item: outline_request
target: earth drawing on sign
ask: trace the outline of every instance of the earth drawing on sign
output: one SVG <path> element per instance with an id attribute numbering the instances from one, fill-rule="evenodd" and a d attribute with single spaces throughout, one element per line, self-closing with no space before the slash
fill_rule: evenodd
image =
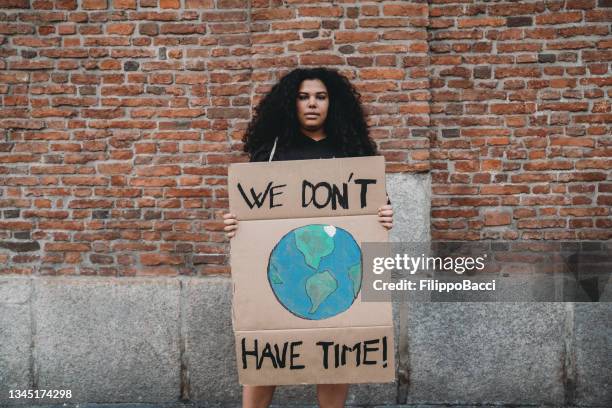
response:
<path id="1" fill-rule="evenodd" d="M 344 229 L 331 225 L 311 224 L 294 229 L 284 235 L 271 252 L 268 264 L 267 274 L 270 285 L 279 302 L 289 311 L 300 318 L 312 320 L 327 319 L 345 311 L 352 305 L 360 290 L 362 281 L 361 250 L 352 235 Z"/>

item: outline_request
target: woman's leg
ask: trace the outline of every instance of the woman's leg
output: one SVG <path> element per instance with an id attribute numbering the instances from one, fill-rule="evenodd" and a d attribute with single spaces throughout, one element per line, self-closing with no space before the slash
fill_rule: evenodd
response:
<path id="1" fill-rule="evenodd" d="M 242 408 L 268 408 L 272 400 L 275 389 L 275 386 L 252 386 L 245 385 L 243 388 L 243 399 Z"/>
<path id="2" fill-rule="evenodd" d="M 344 408 L 345 406 L 349 385 L 347 384 L 317 384 L 317 397 L 320 408 Z"/>

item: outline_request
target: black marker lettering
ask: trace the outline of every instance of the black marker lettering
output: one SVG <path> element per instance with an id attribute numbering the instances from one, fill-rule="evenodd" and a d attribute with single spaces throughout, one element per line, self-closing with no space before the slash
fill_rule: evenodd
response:
<path id="1" fill-rule="evenodd" d="M 287 185 L 280 185 L 272 186 L 273 182 L 269 182 L 264 192 L 257 193 L 254 188 L 250 188 L 250 194 L 253 200 L 251 201 L 245 192 L 241 184 L 238 182 L 237 186 L 242 197 L 251 210 L 257 205 L 257 208 L 261 208 L 267 197 L 270 193 L 270 208 L 283 205 L 281 204 L 273 205 L 274 195 L 279 195 L 283 192 L 274 192 L 273 189 L 278 188 L 284 187 Z"/>
<path id="2" fill-rule="evenodd" d="M 340 356 L 340 346 L 339 344 L 335 344 L 334 346 L 335 362 L 335 368 L 338 368 L 340 364 L 339 358 Z"/>
<path id="3" fill-rule="evenodd" d="M 347 353 L 356 352 L 355 356 L 355 360 L 356 366 L 360 366 L 361 344 L 362 343 L 358 343 L 351 347 L 344 345 L 342 347 L 341 361 L 341 365 L 346 365 L 346 361 Z"/>
<path id="4" fill-rule="evenodd" d="M 278 368 L 273 354 L 272 353 L 271 347 L 269 343 L 266 343 L 258 362 L 258 367 L 256 368 L 260 369 L 263 365 L 264 358 L 269 358 L 274 368 Z"/>
<path id="5" fill-rule="evenodd" d="M 247 351 L 246 348 L 246 340 L 244 337 L 241 342 L 242 356 L 243 369 L 247 369 L 247 356 L 251 356 L 255 357 L 256 361 L 256 365 L 258 365 L 257 363 L 258 351 L 258 342 L 256 338 L 254 341 L 254 350 L 252 351 Z M 256 368 L 259 369 L 259 367 Z"/>
<path id="6" fill-rule="evenodd" d="M 384 336 L 382 340 L 382 344 L 383 346 L 382 350 L 383 360 L 383 367 L 387 367 L 387 336 Z"/>
<path id="7" fill-rule="evenodd" d="M 275 350 L 277 363 L 279 368 L 285 368 L 286 364 L 286 357 L 288 344 L 286 341 L 283 345 L 282 354 L 281 352 L 278 345 L 274 343 L 274 348 Z"/>
<path id="8" fill-rule="evenodd" d="M 362 208 L 366 207 L 367 203 L 367 189 L 369 184 L 375 184 L 378 182 L 374 179 L 355 179 L 354 183 L 361 185 L 360 200 L 361 208 Z"/>
<path id="9" fill-rule="evenodd" d="M 303 180 L 302 187 L 302 207 L 304 208 L 308 206 L 313 200 L 314 196 L 314 192 L 313 195 L 307 203 L 306 201 L 306 187 L 310 187 L 310 191 L 313 192 L 313 189 L 311 189 L 315 186 L 306 180 Z"/>
<path id="10" fill-rule="evenodd" d="M 305 367 L 304 365 L 300 365 L 294 364 L 294 358 L 298 359 L 297 358 L 301 355 L 299 353 L 295 353 L 294 351 L 294 347 L 296 347 L 302 344 L 304 342 L 300 341 L 296 341 L 298 342 L 291 342 L 290 349 L 290 369 L 304 369 Z"/>
<path id="11" fill-rule="evenodd" d="M 279 207 L 277 206 L 282 206 L 282 204 L 274 204 L 274 196 L 279 195 L 280 195 L 283 193 L 282 191 L 278 192 L 273 191 L 278 188 L 284 187 L 287 185 L 285 184 L 281 185 L 276 185 L 271 188 L 270 193 L 270 208 Z"/>
<path id="12" fill-rule="evenodd" d="M 313 191 L 313 202 L 315 206 L 319 209 L 323 208 L 328 205 L 331 199 L 331 187 L 329 183 L 325 182 L 321 182 L 317 184 L 316 184 Z M 317 200 L 317 190 L 321 188 L 319 187 L 323 187 L 327 190 L 326 193 L 326 199 L 323 203 L 319 203 Z"/>
<path id="13" fill-rule="evenodd" d="M 348 209 L 348 188 L 347 183 L 343 183 L 343 190 L 341 194 L 338 186 L 334 185 L 333 184 L 332 201 L 332 209 L 336 209 L 338 203 L 343 209 Z"/>
<path id="14" fill-rule="evenodd" d="M 333 342 L 327 342 L 321 341 L 316 343 L 316 345 L 321 346 L 323 350 L 323 367 L 327 370 L 329 366 L 328 361 L 328 348 L 334 344 Z"/>
<path id="15" fill-rule="evenodd" d="M 380 341 L 380 339 L 376 339 L 372 340 L 368 340 L 364 342 L 364 347 L 363 364 L 366 365 L 372 365 L 376 364 L 376 360 L 372 361 L 367 359 L 367 356 L 368 352 L 374 352 L 379 350 L 379 348 L 377 347 L 367 347 L 370 345 L 378 344 Z"/>

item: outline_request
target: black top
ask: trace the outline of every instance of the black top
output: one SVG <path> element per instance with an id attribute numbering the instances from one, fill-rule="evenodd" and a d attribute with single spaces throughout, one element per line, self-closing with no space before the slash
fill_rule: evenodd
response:
<path id="1" fill-rule="evenodd" d="M 276 150 L 272 160 L 274 161 L 295 160 L 322 159 L 328 159 L 338 157 L 345 157 L 343 153 L 338 150 L 333 144 L 331 138 L 327 137 L 324 139 L 316 141 L 302 134 L 301 133 L 296 142 L 290 146 L 285 150 Z M 250 160 L 252 162 L 268 162 L 272 146 L 264 146 L 253 153 Z M 389 197 L 387 203 L 390 204 Z"/>
<path id="2" fill-rule="evenodd" d="M 297 160 L 320 159 L 328 159 L 338 157 L 344 157 L 344 154 L 335 147 L 331 138 L 329 137 L 316 141 L 302 134 L 301 134 L 294 143 L 285 149 L 280 149 L 277 147 L 272 161 Z M 272 146 L 263 146 L 252 154 L 250 162 L 267 162 L 269 158 Z"/>

